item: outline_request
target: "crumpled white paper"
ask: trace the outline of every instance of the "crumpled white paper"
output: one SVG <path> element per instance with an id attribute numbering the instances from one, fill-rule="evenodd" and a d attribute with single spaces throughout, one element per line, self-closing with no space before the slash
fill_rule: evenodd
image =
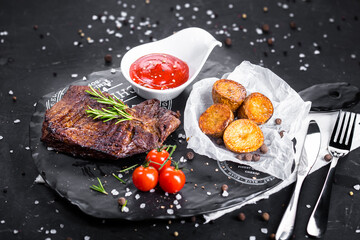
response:
<path id="1" fill-rule="evenodd" d="M 269 152 L 261 155 L 260 161 L 256 162 L 243 161 L 236 158 L 236 154 L 227 149 L 223 146 L 219 146 L 201 131 L 198 125 L 198 120 L 200 116 L 209 106 L 213 104 L 211 91 L 213 83 L 219 79 L 215 78 L 209 78 L 198 81 L 193 87 L 186 104 L 184 115 L 184 129 L 187 137 L 189 137 L 188 148 L 192 149 L 197 153 L 219 161 L 231 161 L 250 166 L 257 170 L 271 175 L 284 180 L 290 176 L 294 158 L 293 144 L 292 140 L 300 129 L 303 121 L 308 116 L 311 104 L 310 102 L 304 102 L 298 94 L 282 79 L 268 69 L 252 64 L 248 61 L 244 61 L 231 73 L 226 78 L 239 82 L 246 88 L 248 94 L 255 92 L 260 92 L 270 99 L 274 107 L 274 113 L 271 119 L 265 124 L 260 126 L 264 134 L 264 143 L 268 146 Z M 274 119 L 282 118 L 282 125 L 276 125 Z M 279 134 L 282 129 L 286 132 L 282 139 Z"/>

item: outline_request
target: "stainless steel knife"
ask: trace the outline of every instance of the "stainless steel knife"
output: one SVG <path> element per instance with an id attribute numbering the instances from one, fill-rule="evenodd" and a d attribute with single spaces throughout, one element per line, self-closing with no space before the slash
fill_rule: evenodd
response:
<path id="1" fill-rule="evenodd" d="M 310 171 L 312 167 L 316 161 L 319 151 L 321 143 L 321 135 L 319 127 L 315 120 L 311 120 L 309 124 L 307 134 L 304 143 L 302 151 L 300 157 L 299 165 L 297 175 L 297 179 L 294 191 L 288 206 L 283 216 L 279 226 L 276 233 L 276 240 L 285 240 L 290 238 L 294 228 L 297 208 L 300 191 L 303 183 L 306 177 Z"/>

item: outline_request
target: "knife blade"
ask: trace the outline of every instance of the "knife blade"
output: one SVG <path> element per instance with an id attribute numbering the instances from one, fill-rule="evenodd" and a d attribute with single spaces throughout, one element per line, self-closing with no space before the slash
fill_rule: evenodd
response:
<path id="1" fill-rule="evenodd" d="M 319 127 L 315 120 L 311 120 L 309 123 L 307 132 L 301 154 L 297 174 L 297 179 L 294 191 L 290 201 L 280 223 L 275 236 L 276 240 L 285 240 L 290 238 L 294 228 L 298 201 L 302 185 L 306 177 L 315 163 L 320 149 L 321 141 L 321 135 Z"/>

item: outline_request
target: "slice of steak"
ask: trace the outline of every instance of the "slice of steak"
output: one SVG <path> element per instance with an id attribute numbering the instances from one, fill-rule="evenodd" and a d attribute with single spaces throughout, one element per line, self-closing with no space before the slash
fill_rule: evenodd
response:
<path id="1" fill-rule="evenodd" d="M 105 122 L 93 119 L 85 111 L 89 106 L 95 109 L 99 109 L 109 107 L 109 105 L 99 103 L 84 91 L 91 89 L 86 86 L 70 86 L 63 98 L 50 109 L 46 111 L 45 118 L 42 128 L 42 135 L 41 139 L 47 146 L 51 147 L 60 152 L 64 152 L 72 155 L 86 158 L 99 159 L 115 159 L 124 158 L 135 154 L 142 153 L 161 146 L 167 137 L 178 128 L 181 122 L 179 121 L 180 114 L 161 107 L 159 101 L 155 99 L 145 101 L 127 110 L 134 117 L 141 120 L 131 120 L 115 124 L 116 120 Z"/>

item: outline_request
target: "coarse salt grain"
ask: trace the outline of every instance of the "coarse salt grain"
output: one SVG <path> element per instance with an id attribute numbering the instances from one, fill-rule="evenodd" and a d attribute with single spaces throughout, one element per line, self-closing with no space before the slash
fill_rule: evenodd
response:
<path id="1" fill-rule="evenodd" d="M 125 206 L 125 207 L 122 208 L 122 211 L 125 212 L 129 212 L 129 208 Z"/>
<path id="2" fill-rule="evenodd" d="M 8 95 L 13 95 L 13 91 L 11 90 L 10 89 L 8 93 L 10 94 Z"/>
<path id="3" fill-rule="evenodd" d="M 114 188 L 111 192 L 111 194 L 115 196 L 119 195 L 119 192 L 115 189 Z"/>
<path id="4" fill-rule="evenodd" d="M 211 192 L 206 192 L 208 193 L 206 194 L 210 196 L 211 194 Z"/>
<path id="5" fill-rule="evenodd" d="M 135 198 L 137 201 L 140 197 L 140 195 L 138 194 L 137 195 L 136 193 Z"/>
<path id="6" fill-rule="evenodd" d="M 304 66 L 300 66 L 300 71 L 306 71 L 308 69 Z"/>
<path id="7" fill-rule="evenodd" d="M 256 237 L 255 236 L 251 236 L 250 235 L 249 240 L 256 240 Z"/>
<path id="8" fill-rule="evenodd" d="M 316 55 L 320 54 L 320 51 L 319 50 L 315 50 L 314 53 Z"/>
<path id="9" fill-rule="evenodd" d="M 4 137 L 0 135 L 0 140 L 4 139 L 2 138 Z"/>
<path id="10" fill-rule="evenodd" d="M 305 54 L 304 53 L 300 53 L 299 56 L 301 58 L 305 58 Z"/>
<path id="11" fill-rule="evenodd" d="M 187 162 L 187 161 L 182 155 L 179 161 L 180 162 Z"/>
<path id="12" fill-rule="evenodd" d="M 76 74 L 71 74 L 71 77 L 74 78 L 78 77 L 78 74 L 74 73 Z"/>
<path id="13" fill-rule="evenodd" d="M 40 201 L 36 200 L 35 199 L 34 204 L 38 205 L 36 204 L 39 204 L 39 202 Z"/>
<path id="14" fill-rule="evenodd" d="M 5 223 L 5 220 L 1 220 L 0 223 L 3 224 Z"/>
<path id="15" fill-rule="evenodd" d="M 14 121 L 15 124 L 20 123 L 20 119 L 17 119 L 15 120 Z"/>
<path id="16" fill-rule="evenodd" d="M 45 183 L 45 182 L 42 176 L 40 175 L 38 175 L 34 181 L 36 183 Z"/>
<path id="17" fill-rule="evenodd" d="M 85 235 L 84 240 L 90 240 L 90 236 L 86 236 Z"/>
<path id="18" fill-rule="evenodd" d="M 178 194 L 175 196 L 177 200 L 183 199 L 181 198 L 183 197 L 179 194 Z"/>
<path id="19" fill-rule="evenodd" d="M 57 230 L 56 232 L 56 229 L 51 229 L 50 232 L 52 234 L 56 234 Z"/>
<path id="20" fill-rule="evenodd" d="M 254 29 L 256 30 L 257 34 L 262 35 L 260 34 L 264 34 L 263 33 L 262 29 L 258 28 Z"/>
<path id="21" fill-rule="evenodd" d="M 268 232 L 268 229 L 266 228 L 261 228 L 261 232 L 265 234 L 269 233 Z"/>
<path id="22" fill-rule="evenodd" d="M 311 205 L 307 204 L 306 206 L 307 208 L 311 208 Z"/>
<path id="23" fill-rule="evenodd" d="M 125 195 L 127 197 L 132 195 L 132 192 L 126 192 Z"/>
<path id="24" fill-rule="evenodd" d="M 229 195 L 230 194 L 226 191 L 223 191 L 222 196 L 224 197 L 228 197 Z"/>
<path id="25" fill-rule="evenodd" d="M 194 223 L 196 224 L 194 225 L 196 228 L 200 226 L 199 225 L 198 223 Z"/>
<path id="26" fill-rule="evenodd" d="M 15 229 L 13 230 L 13 234 L 18 234 L 19 231 Z"/>
<path id="27" fill-rule="evenodd" d="M 179 204 L 178 200 L 174 200 L 173 202 L 175 205 Z"/>
<path id="28" fill-rule="evenodd" d="M 155 189 L 152 189 L 148 192 L 152 193 L 155 192 Z"/>
<path id="29" fill-rule="evenodd" d="M 356 185 L 354 185 L 353 188 L 358 191 L 360 190 L 360 185 L 358 184 Z"/>
<path id="30" fill-rule="evenodd" d="M 176 208 L 179 209 L 181 208 L 181 205 L 177 204 L 179 205 L 176 205 Z"/>
<path id="31" fill-rule="evenodd" d="M 145 208 L 146 204 L 145 203 L 141 203 L 140 206 L 140 208 L 143 208 L 141 209 Z"/>
<path id="32" fill-rule="evenodd" d="M 170 215 L 174 214 L 174 210 L 172 209 L 167 209 L 167 213 Z"/>

